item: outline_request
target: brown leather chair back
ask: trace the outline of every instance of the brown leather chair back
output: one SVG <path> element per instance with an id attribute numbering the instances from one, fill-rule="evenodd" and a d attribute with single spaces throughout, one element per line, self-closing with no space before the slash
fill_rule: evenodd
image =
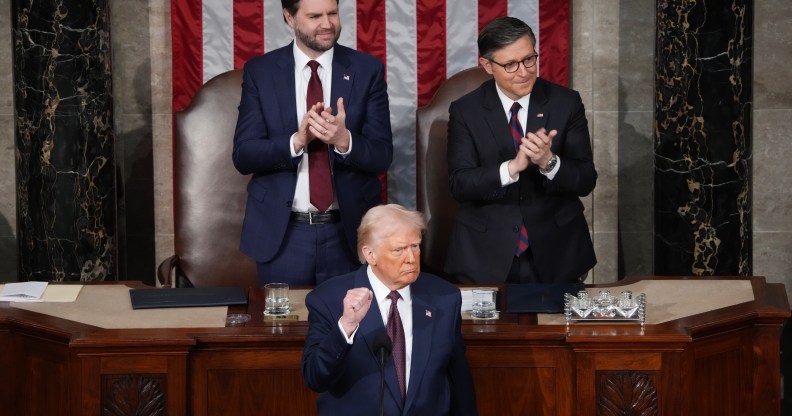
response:
<path id="1" fill-rule="evenodd" d="M 167 285 L 170 281 L 171 270 L 176 272 L 177 286 L 234 286 L 249 287 L 258 283 L 255 262 L 239 251 L 241 228 L 247 195 L 246 188 L 250 176 L 240 174 L 233 166 L 231 154 L 241 92 L 242 70 L 234 70 L 218 75 L 200 88 L 187 108 L 175 114 L 174 155 L 174 209 L 175 255 L 163 262 L 158 271 L 159 281 Z"/>
<path id="2" fill-rule="evenodd" d="M 443 270 L 458 203 L 451 197 L 448 175 L 448 167 L 446 158 L 448 114 L 450 103 L 476 88 L 491 76 L 482 68 L 474 67 L 456 74 L 444 82 L 435 94 L 429 104 L 417 110 L 417 140 L 416 149 L 417 163 L 416 167 L 417 207 L 426 217 L 428 226 L 423 239 L 421 254 L 422 270 L 441 276 L 447 277 Z"/>

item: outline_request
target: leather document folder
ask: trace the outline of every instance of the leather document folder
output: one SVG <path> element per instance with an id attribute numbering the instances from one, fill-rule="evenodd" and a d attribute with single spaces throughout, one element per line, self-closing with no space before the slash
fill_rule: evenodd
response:
<path id="1" fill-rule="evenodd" d="M 564 313 L 564 294 L 569 293 L 576 296 L 578 291 L 586 289 L 584 283 L 568 283 L 566 284 L 508 284 L 506 288 L 507 296 L 507 311 L 512 312 L 557 313 Z"/>
<path id="2" fill-rule="evenodd" d="M 243 304 L 247 303 L 246 291 L 240 287 L 213 287 L 209 288 L 168 288 L 130 289 L 130 296 L 133 309 L 212 306 L 222 306 Z"/>

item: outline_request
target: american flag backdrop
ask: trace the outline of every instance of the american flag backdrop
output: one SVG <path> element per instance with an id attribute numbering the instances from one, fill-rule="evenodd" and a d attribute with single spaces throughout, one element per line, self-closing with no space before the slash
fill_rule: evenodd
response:
<path id="1" fill-rule="evenodd" d="M 478 65 L 477 32 L 493 18 L 506 15 L 517 17 L 529 24 L 537 35 L 540 77 L 567 86 L 569 61 L 569 0 L 339 0 L 342 31 L 339 43 L 371 54 L 382 60 L 386 65 L 394 143 L 394 160 L 388 175 L 388 200 L 415 208 L 415 157 L 416 109 L 428 103 L 436 90 L 444 80 L 462 70 Z M 239 68 L 250 58 L 285 45 L 293 39 L 292 31 L 283 20 L 280 0 L 171 0 L 173 68 L 173 112 L 185 109 L 198 88 L 211 78 L 223 72 Z"/>

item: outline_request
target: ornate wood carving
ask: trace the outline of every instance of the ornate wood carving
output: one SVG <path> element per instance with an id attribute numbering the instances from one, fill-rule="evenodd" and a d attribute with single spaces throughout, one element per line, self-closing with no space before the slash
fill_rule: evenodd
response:
<path id="1" fill-rule="evenodd" d="M 659 414 L 656 381 L 653 372 L 624 371 L 626 372 L 598 372 L 597 383 L 597 416 L 654 416 Z"/>
<path id="2" fill-rule="evenodd" d="M 161 416 L 166 414 L 166 375 L 136 374 L 122 374 L 120 375 L 102 375 L 101 416 L 136 416 L 140 415 L 155 416 Z"/>

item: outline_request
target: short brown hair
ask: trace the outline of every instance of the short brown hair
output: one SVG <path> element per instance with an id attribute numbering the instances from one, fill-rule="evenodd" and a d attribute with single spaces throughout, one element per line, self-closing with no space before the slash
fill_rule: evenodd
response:
<path id="1" fill-rule="evenodd" d="M 283 9 L 287 10 L 288 12 L 291 16 L 295 16 L 300 6 L 300 0 L 281 0 L 282 8 Z M 340 0 L 336 0 L 337 4 L 341 1 Z M 285 15 L 284 17 L 284 22 L 285 20 Z"/>
<path id="2" fill-rule="evenodd" d="M 527 35 L 535 48 L 536 46 L 536 38 L 532 30 L 526 23 L 519 19 L 512 17 L 505 16 L 494 19 L 483 28 L 479 34 L 477 42 L 480 56 L 490 60 L 492 59 L 494 53 L 498 50 L 513 43 Z"/>

